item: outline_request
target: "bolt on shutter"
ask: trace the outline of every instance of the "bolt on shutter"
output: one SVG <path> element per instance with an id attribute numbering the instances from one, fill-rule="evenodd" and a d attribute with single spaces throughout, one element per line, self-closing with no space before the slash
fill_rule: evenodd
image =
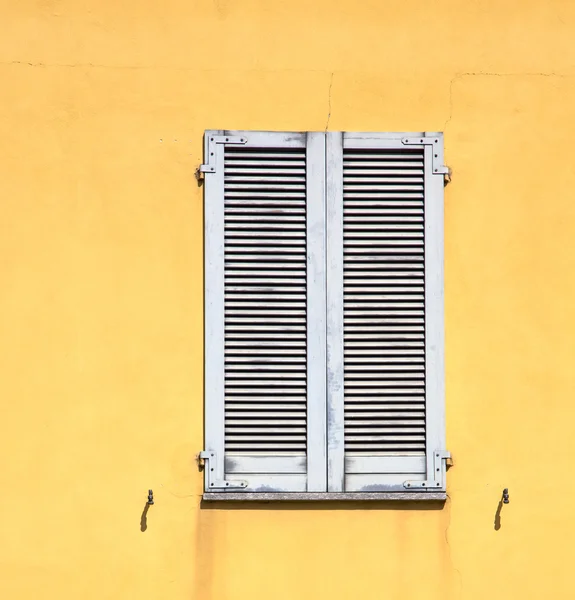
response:
<path id="1" fill-rule="evenodd" d="M 325 351 L 325 219 L 324 200 L 325 146 L 323 134 L 299 134 L 208 131 L 205 135 L 205 271 L 205 360 L 206 470 L 206 491 L 285 492 L 326 491 Z"/>
<path id="2" fill-rule="evenodd" d="M 414 134 L 335 134 L 328 134 L 327 151 L 328 252 L 327 256 L 328 330 L 328 486 L 331 491 L 406 491 L 410 489 L 443 489 L 444 459 L 443 374 L 443 178 L 441 164 L 443 153 L 441 136 Z"/>

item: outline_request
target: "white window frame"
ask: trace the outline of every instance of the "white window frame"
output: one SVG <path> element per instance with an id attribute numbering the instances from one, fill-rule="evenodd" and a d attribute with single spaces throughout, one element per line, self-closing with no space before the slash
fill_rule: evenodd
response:
<path id="1" fill-rule="evenodd" d="M 447 453 L 445 449 L 443 211 L 444 174 L 448 171 L 443 164 L 443 137 L 441 133 L 351 133 L 329 132 L 292 133 L 213 130 L 205 132 L 204 163 L 200 169 L 205 175 L 204 203 L 205 377 L 205 449 L 200 455 L 205 461 L 205 500 L 379 499 L 445 500 L 445 477 Z M 239 460 L 226 460 L 224 454 L 224 149 L 226 144 L 241 144 L 247 147 L 306 147 L 307 246 L 307 320 L 308 426 L 307 459 L 292 457 L 243 457 Z M 344 457 L 343 354 L 343 147 L 403 148 L 407 146 L 424 148 L 425 276 L 426 457 Z M 382 471 L 398 475 L 384 485 L 369 485 L 354 491 L 344 491 L 345 473 L 369 473 Z M 405 473 L 413 473 L 413 479 L 406 481 Z M 251 472 L 248 482 L 241 474 Z"/>

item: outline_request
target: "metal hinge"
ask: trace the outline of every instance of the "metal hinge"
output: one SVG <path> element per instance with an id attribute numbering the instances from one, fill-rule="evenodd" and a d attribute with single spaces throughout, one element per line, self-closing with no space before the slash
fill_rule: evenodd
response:
<path id="1" fill-rule="evenodd" d="M 198 457 L 200 461 L 204 461 L 204 465 L 206 476 L 206 486 L 208 490 L 237 489 L 242 489 L 247 487 L 247 481 L 227 481 L 218 479 L 216 475 L 216 456 L 215 452 L 209 451 L 201 451 Z"/>
<path id="2" fill-rule="evenodd" d="M 241 136 L 209 135 L 206 140 L 206 163 L 200 165 L 196 172 L 196 177 L 199 181 L 204 178 L 205 174 L 214 173 L 216 172 L 216 152 L 215 148 L 216 144 L 235 145 L 242 145 L 247 143 L 247 138 Z"/>
<path id="3" fill-rule="evenodd" d="M 404 487 L 408 489 L 428 490 L 432 491 L 437 490 L 445 490 L 446 482 L 446 478 L 447 462 L 451 457 L 450 453 L 445 450 L 437 450 L 434 452 L 433 469 L 433 479 L 428 479 L 423 481 L 413 480 L 408 480 L 403 483 Z"/>
<path id="4" fill-rule="evenodd" d="M 438 136 L 429 136 L 431 137 L 407 138 L 402 138 L 402 143 L 405 145 L 430 145 L 433 147 L 432 162 L 432 173 L 435 174 L 447 176 L 450 180 L 450 169 L 443 164 L 444 160 L 442 138 Z"/>

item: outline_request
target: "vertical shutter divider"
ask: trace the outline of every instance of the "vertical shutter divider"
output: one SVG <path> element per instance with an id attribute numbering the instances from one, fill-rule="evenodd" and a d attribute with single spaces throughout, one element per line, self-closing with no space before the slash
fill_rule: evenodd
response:
<path id="1" fill-rule="evenodd" d="M 444 183 L 442 175 L 433 173 L 433 153 L 443 156 L 443 136 L 439 134 L 431 134 L 438 140 L 436 145 L 426 144 L 425 149 L 425 297 L 425 333 L 426 379 L 426 446 L 427 480 L 441 479 L 444 483 L 445 477 L 438 477 L 436 462 L 441 464 L 440 469 L 445 469 L 445 461 L 435 459 L 438 452 L 443 459 L 445 452 L 445 375 L 444 352 L 444 207 L 443 194 Z"/>
<path id="2" fill-rule="evenodd" d="M 222 131 L 206 131 L 204 157 L 209 157 L 212 150 L 216 155 L 211 159 L 217 171 L 209 174 L 210 181 L 206 183 L 204 197 L 204 353 L 205 425 L 205 449 L 215 455 L 209 462 L 209 469 L 215 469 L 212 473 L 215 480 L 220 481 L 224 480 L 224 317 L 224 192 L 223 145 L 210 143 L 210 139 L 222 134 Z M 209 480 L 206 476 L 206 487 Z"/>
<path id="3" fill-rule="evenodd" d="M 344 362 L 343 333 L 343 136 L 341 132 L 331 132 L 326 134 L 326 176 L 327 198 L 327 258 L 326 265 L 327 293 L 327 402 L 328 424 L 328 492 L 340 492 L 344 490 Z"/>
<path id="4" fill-rule="evenodd" d="M 311 132 L 307 134 L 306 188 L 307 206 L 307 391 L 307 492 L 323 492 L 327 491 L 326 428 L 326 293 L 325 270 L 326 233 L 325 186 L 325 133 Z"/>

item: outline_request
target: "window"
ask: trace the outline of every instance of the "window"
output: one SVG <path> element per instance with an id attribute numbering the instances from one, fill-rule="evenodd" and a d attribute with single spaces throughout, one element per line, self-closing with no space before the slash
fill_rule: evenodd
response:
<path id="1" fill-rule="evenodd" d="M 444 384 L 443 276 L 443 139 L 441 134 L 207 131 L 205 135 L 204 185 L 205 257 L 205 451 L 205 499 L 348 498 L 440 499 L 445 497 Z"/>

